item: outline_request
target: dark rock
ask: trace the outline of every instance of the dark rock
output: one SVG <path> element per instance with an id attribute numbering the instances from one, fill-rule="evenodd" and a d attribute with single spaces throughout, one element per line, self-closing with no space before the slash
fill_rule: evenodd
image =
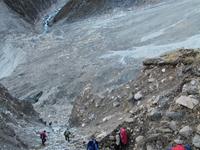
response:
<path id="1" fill-rule="evenodd" d="M 128 0 L 128 2 L 126 1 L 122 1 L 104 0 L 101 1 L 97 0 L 92 0 L 88 1 L 82 0 L 70 0 L 66 5 L 62 7 L 62 8 L 59 12 L 54 18 L 51 24 L 55 23 L 60 20 L 65 19 L 66 19 L 65 22 L 72 23 L 70 22 L 75 22 L 79 20 L 88 18 L 91 16 L 97 15 L 102 13 L 117 6 L 124 7 L 130 7 L 134 5 L 136 3 L 136 1 L 132 1 Z M 138 3 L 143 2 L 143 0 L 139 0 Z"/>
<path id="2" fill-rule="evenodd" d="M 150 112 L 149 117 L 152 119 L 150 120 L 156 121 L 160 121 L 162 117 L 162 113 L 159 111 L 155 109 Z"/>
<path id="3" fill-rule="evenodd" d="M 184 111 L 178 111 L 176 112 L 167 112 L 166 115 L 167 116 L 173 119 L 174 120 L 179 120 L 183 119 L 183 118 L 187 113 Z"/>
<path id="4" fill-rule="evenodd" d="M 40 13 L 42 13 L 45 9 L 49 8 L 52 4 L 53 3 L 57 2 L 57 0 L 4 0 L 4 1 L 10 8 L 18 13 L 23 18 L 27 21 L 32 24 L 36 24 L 34 23 L 39 19 Z"/>
<path id="5" fill-rule="evenodd" d="M 38 102 L 39 98 L 42 96 L 43 92 L 44 91 L 41 91 L 34 93 L 24 99 L 27 101 L 28 101 L 33 104 L 37 102 Z"/>

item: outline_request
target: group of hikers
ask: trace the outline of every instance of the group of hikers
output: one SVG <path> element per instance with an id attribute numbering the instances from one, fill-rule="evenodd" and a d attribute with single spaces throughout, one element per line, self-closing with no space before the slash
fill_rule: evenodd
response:
<path id="1" fill-rule="evenodd" d="M 115 150 L 119 150 L 123 148 L 124 150 L 126 148 L 128 143 L 128 139 L 127 132 L 125 128 L 123 128 L 119 131 L 116 131 L 115 140 L 114 146 Z"/>
<path id="2" fill-rule="evenodd" d="M 40 137 L 42 141 L 42 145 L 45 145 L 45 143 L 47 139 L 47 137 L 46 130 L 42 130 L 44 131 L 40 132 Z M 68 128 L 67 128 L 64 133 L 65 139 L 66 141 L 70 142 L 69 137 L 71 134 L 71 133 Z"/>
<path id="3" fill-rule="evenodd" d="M 128 144 L 128 137 L 127 132 L 125 128 L 120 129 L 122 130 L 116 131 L 114 147 L 115 150 L 124 150 L 128 148 L 127 146 Z M 188 145 L 182 145 L 183 142 L 180 140 L 175 140 L 175 141 L 177 145 L 174 147 L 169 148 L 166 150 L 192 150 L 190 146 Z M 86 150 L 98 150 L 99 148 L 98 141 L 97 141 L 93 138 L 90 140 L 89 141 L 86 146 Z M 42 140 L 42 144 L 44 145 L 47 139 L 47 137 L 46 130 L 45 130 L 41 132 L 40 133 L 40 137 Z M 70 142 L 69 138 L 71 134 L 71 133 L 68 128 L 67 128 L 64 133 L 65 140 L 69 142 Z"/>

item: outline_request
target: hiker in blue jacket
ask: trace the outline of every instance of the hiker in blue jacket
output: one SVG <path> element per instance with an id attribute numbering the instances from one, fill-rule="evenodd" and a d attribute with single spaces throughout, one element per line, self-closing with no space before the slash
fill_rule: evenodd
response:
<path id="1" fill-rule="evenodd" d="M 96 140 L 93 139 L 89 141 L 87 145 L 87 150 L 98 150 L 98 146 Z"/>

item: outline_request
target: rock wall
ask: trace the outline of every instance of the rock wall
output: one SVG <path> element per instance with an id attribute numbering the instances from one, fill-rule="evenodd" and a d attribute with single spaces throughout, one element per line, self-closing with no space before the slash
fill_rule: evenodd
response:
<path id="1" fill-rule="evenodd" d="M 54 18 L 52 22 L 53 23 L 55 23 L 60 20 L 64 19 L 68 23 L 77 21 L 81 19 L 85 19 L 91 16 L 92 16 L 104 13 L 106 11 L 108 11 L 115 8 L 126 8 L 131 7 L 135 5 L 137 5 L 149 3 L 153 3 L 161 1 L 162 0 L 100 0 L 102 1 L 96 0 L 70 0 L 60 11 Z"/>
<path id="2" fill-rule="evenodd" d="M 25 149 L 32 148 L 36 146 L 40 143 L 38 140 L 38 136 L 34 128 L 36 125 L 36 123 L 38 127 L 42 123 L 39 118 L 39 116 L 34 109 L 30 102 L 26 101 L 19 100 L 11 96 L 8 91 L 4 86 L 0 84 L 0 119 L 1 117 L 0 126 L 1 130 L 0 131 L 0 147 L 3 149 L 16 149 L 14 150 L 21 149 Z"/>
<path id="3" fill-rule="evenodd" d="M 36 24 L 35 23 L 39 18 L 41 13 L 46 9 L 50 7 L 53 3 L 57 2 L 57 0 L 4 0 L 4 1 L 11 9 L 20 14 L 21 17 L 27 21 L 32 24 Z"/>

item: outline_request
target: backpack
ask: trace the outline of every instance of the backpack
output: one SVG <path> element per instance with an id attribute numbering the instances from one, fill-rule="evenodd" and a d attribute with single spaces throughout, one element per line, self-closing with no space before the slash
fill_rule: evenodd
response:
<path id="1" fill-rule="evenodd" d="M 95 150 L 95 144 L 94 146 L 95 143 L 93 141 L 89 141 L 87 145 L 87 149 L 90 150 Z"/>
<path id="2" fill-rule="evenodd" d="M 186 148 L 185 147 L 181 145 L 177 145 L 176 147 L 172 148 L 172 150 L 186 150 Z"/>
<path id="3" fill-rule="evenodd" d="M 44 135 L 42 134 L 40 134 L 40 138 L 43 139 L 44 137 Z"/>
<path id="4" fill-rule="evenodd" d="M 184 146 L 186 150 L 192 150 L 190 146 L 188 145 L 186 145 Z"/>
<path id="5" fill-rule="evenodd" d="M 97 148 L 99 148 L 98 141 L 97 141 L 93 139 L 94 148 L 96 143 Z"/>
<path id="6" fill-rule="evenodd" d="M 66 130 L 64 133 L 65 136 L 69 136 L 70 133 L 69 130 Z"/>

